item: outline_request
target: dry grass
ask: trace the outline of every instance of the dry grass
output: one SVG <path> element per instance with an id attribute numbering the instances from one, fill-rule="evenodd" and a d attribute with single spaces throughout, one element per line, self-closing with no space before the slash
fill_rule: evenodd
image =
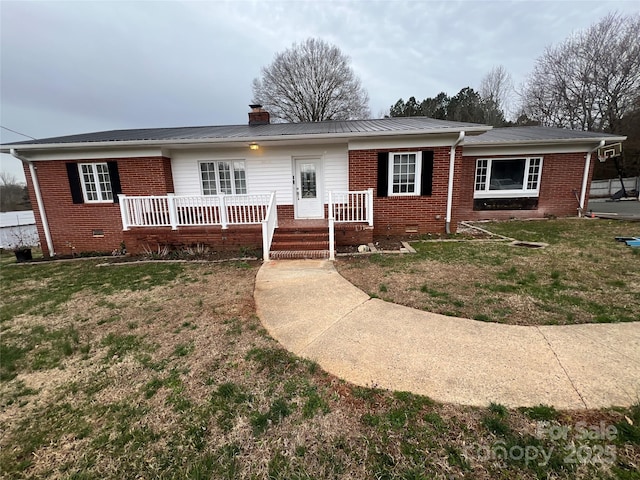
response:
<path id="1" fill-rule="evenodd" d="M 258 263 L 98 266 L 91 261 L 80 264 L 20 266 L 3 268 L 3 307 L 8 312 L 1 325 L 3 362 L 12 358 L 14 369 L 4 368 L 0 386 L 0 472 L 3 478 L 348 478 L 567 478 L 624 475 L 631 479 L 640 461 L 639 429 L 625 421 L 625 416 L 640 424 L 640 408 L 589 412 L 546 412 L 555 425 L 573 426 L 581 420 L 591 424 L 604 423 L 629 430 L 615 439 L 592 441 L 595 445 L 611 445 L 617 450 L 614 464 L 572 465 L 556 454 L 554 463 L 545 467 L 515 459 L 481 458 L 478 448 L 493 448 L 503 441 L 516 446 L 557 447 L 559 452 L 575 438 L 573 432 L 564 444 L 534 436 L 540 422 L 524 411 L 505 409 L 502 417 L 490 409 L 438 404 L 424 397 L 352 386 L 321 371 L 316 365 L 285 352 L 265 333 L 255 315 L 252 290 Z M 67 279 L 72 294 L 35 278 Z"/>
<path id="2" fill-rule="evenodd" d="M 640 320 L 640 278 L 638 249 L 634 250 L 614 240 L 614 236 L 640 235 L 639 223 L 607 221 L 555 220 L 551 221 L 511 222 L 483 224 L 483 228 L 525 241 L 542 241 L 550 244 L 546 249 L 535 249 L 509 246 L 508 242 L 469 241 L 465 242 L 420 242 L 412 244 L 419 251 L 416 255 L 397 257 L 373 257 L 342 260 L 336 264 L 342 275 L 368 293 L 396 303 L 448 315 L 513 324 L 528 325 L 631 321 Z"/>

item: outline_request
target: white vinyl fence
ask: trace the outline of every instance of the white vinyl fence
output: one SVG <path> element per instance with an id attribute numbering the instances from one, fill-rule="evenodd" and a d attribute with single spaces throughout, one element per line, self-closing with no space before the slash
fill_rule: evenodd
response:
<path id="1" fill-rule="evenodd" d="M 7 249 L 13 249 L 19 247 L 34 247 L 40 244 L 33 211 L 15 211 L 11 212 L 4 212 L 0 213 L 0 248 Z"/>

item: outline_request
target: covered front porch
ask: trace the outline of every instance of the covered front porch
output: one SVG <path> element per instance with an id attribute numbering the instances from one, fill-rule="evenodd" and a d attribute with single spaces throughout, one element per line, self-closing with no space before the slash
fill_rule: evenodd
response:
<path id="1" fill-rule="evenodd" d="M 294 219 L 293 210 L 290 205 L 277 205 L 277 193 L 249 195 L 215 195 L 181 196 L 170 194 L 159 196 L 118 196 L 123 230 L 128 241 L 136 243 L 142 242 L 184 246 L 203 244 L 216 248 L 261 247 L 265 261 L 275 258 L 335 258 L 336 245 L 352 245 L 371 242 L 373 233 L 373 189 L 360 191 L 328 192 L 324 219 Z"/>

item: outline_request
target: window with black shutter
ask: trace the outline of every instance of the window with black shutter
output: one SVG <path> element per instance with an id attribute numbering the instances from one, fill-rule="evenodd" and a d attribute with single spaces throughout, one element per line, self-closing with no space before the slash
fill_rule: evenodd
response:
<path id="1" fill-rule="evenodd" d="M 421 186 L 420 194 L 423 196 L 428 196 L 432 195 L 433 181 L 434 151 L 423 151 L 422 154 Z"/>
<path id="2" fill-rule="evenodd" d="M 378 167 L 377 190 L 377 197 L 388 197 L 388 186 L 389 156 L 389 152 L 378 152 Z"/>
<path id="3" fill-rule="evenodd" d="M 431 150 L 418 152 L 378 152 L 377 197 L 395 196 L 428 196 L 432 195 L 434 154 Z"/>
<path id="4" fill-rule="evenodd" d="M 93 203 L 118 202 L 118 193 L 122 193 L 118 169 L 117 162 L 106 162 L 102 163 L 67 163 L 66 166 L 72 200 L 74 204 L 87 203 Z"/>
<path id="5" fill-rule="evenodd" d="M 84 203 L 84 200 L 82 188 L 80 181 L 79 171 L 76 163 L 66 163 L 66 167 L 69 183 L 72 200 L 74 204 L 80 204 Z"/>

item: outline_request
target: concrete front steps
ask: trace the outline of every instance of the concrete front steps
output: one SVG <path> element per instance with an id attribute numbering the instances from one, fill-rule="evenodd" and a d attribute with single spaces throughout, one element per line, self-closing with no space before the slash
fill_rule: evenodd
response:
<path id="1" fill-rule="evenodd" d="M 270 252 L 270 259 L 325 259 L 329 258 L 329 238 L 328 227 L 325 222 L 294 222 L 280 225 L 275 231 Z"/>

